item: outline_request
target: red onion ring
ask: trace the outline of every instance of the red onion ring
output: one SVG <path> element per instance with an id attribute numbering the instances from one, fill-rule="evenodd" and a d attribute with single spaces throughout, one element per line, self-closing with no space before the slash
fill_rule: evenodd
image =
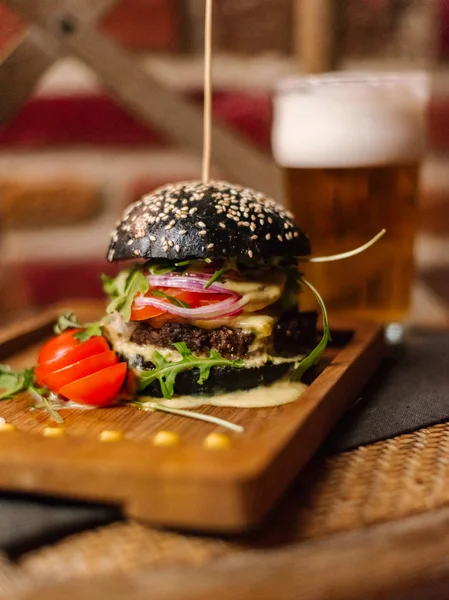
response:
<path id="1" fill-rule="evenodd" d="M 180 307 L 156 298 L 138 296 L 135 300 L 136 306 L 147 306 L 149 305 L 180 317 L 188 319 L 205 320 L 214 319 L 218 317 L 228 317 L 240 312 L 243 307 L 247 304 L 247 300 L 243 298 L 239 298 L 234 295 L 218 303 L 207 306 L 191 309 Z"/>
<path id="2" fill-rule="evenodd" d="M 197 292 L 209 294 L 225 294 L 229 296 L 239 296 L 238 294 L 230 290 L 223 285 L 215 282 L 205 289 L 204 285 L 210 280 L 211 276 L 207 275 L 198 275 L 193 275 L 188 276 L 174 275 L 149 275 L 147 279 L 152 287 L 166 287 L 179 288 L 194 292 Z"/>

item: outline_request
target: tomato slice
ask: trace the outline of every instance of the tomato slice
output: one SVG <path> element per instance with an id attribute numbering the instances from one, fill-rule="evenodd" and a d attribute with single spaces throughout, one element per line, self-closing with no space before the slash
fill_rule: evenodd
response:
<path id="1" fill-rule="evenodd" d="M 188 303 L 190 308 L 197 308 L 199 307 L 217 303 L 225 299 L 225 295 L 221 294 L 210 294 L 174 288 L 164 288 L 152 288 L 163 292 L 179 300 Z M 138 306 L 134 301 L 131 314 L 131 320 L 138 321 L 152 319 L 163 314 L 169 314 L 158 308 L 151 306 Z M 170 303 L 169 299 L 157 298 L 168 304 Z M 151 297 L 151 292 L 147 292 L 146 297 Z"/>
<path id="2" fill-rule="evenodd" d="M 113 365 L 118 362 L 118 357 L 114 351 L 109 351 L 91 356 L 80 361 L 50 373 L 43 374 L 42 378 L 46 386 L 52 390 L 57 392 L 64 386 L 79 379 Z"/>
<path id="3" fill-rule="evenodd" d="M 57 355 L 52 358 L 51 353 L 45 348 L 54 340 L 50 340 L 42 349 L 38 359 L 38 366 L 43 375 L 49 372 L 53 372 L 80 361 L 91 356 L 105 352 L 110 350 L 108 343 L 103 336 L 95 336 L 83 342 L 75 339 L 76 344 L 66 352 L 61 355 Z M 41 359 L 41 353 L 44 357 L 48 357 L 46 361 Z M 75 331 L 72 331 L 72 338 Z"/>
<path id="4" fill-rule="evenodd" d="M 79 329 L 74 329 L 65 332 L 49 340 L 42 348 L 38 356 L 38 364 L 58 359 L 81 343 L 73 336 L 81 330 Z"/>
<path id="5" fill-rule="evenodd" d="M 197 294 L 197 298 L 195 302 L 195 306 L 192 306 L 192 308 L 200 307 L 218 303 L 221 302 L 228 297 L 223 294 Z"/>
<path id="6" fill-rule="evenodd" d="M 131 311 L 131 317 L 130 317 L 132 321 L 139 321 L 146 320 L 165 314 L 164 311 L 159 309 L 152 306 L 137 306 L 134 304 Z"/>
<path id="7" fill-rule="evenodd" d="M 101 407 L 112 405 L 125 379 L 127 371 L 127 364 L 123 362 L 105 368 L 75 381 L 64 386 L 60 389 L 60 393 L 68 399 L 78 403 Z"/>

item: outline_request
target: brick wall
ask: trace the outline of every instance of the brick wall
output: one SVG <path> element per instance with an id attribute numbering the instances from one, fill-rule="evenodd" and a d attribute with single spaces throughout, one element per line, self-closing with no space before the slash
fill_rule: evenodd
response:
<path id="1" fill-rule="evenodd" d="M 103 92 L 95 77 L 74 61 L 64 61 L 49 72 L 35 95 L 14 120 L 0 128 L 0 217 L 4 230 L 0 242 L 2 255 L 9 265 L 8 281 L 16 281 L 18 303 L 43 304 L 72 294 L 100 294 L 95 274 L 108 267 L 102 262 L 111 227 L 124 206 L 145 191 L 170 180 L 197 178 L 200 167 L 199 158 L 172 146 L 149 128 L 143 127 Z M 269 153 L 271 114 L 270 89 L 277 78 L 297 70 L 297 61 L 292 55 L 292 0 L 215 0 L 215 114 L 239 130 L 261 148 Z M 449 0 L 341 0 L 340 43 L 345 66 L 391 67 L 391 59 L 406 67 L 430 64 L 438 54 L 443 68 L 449 53 L 448 17 Z M 189 95 L 192 101 L 201 102 L 203 5 L 199 0 L 120 0 L 102 22 L 102 29 L 137 57 L 150 62 L 164 80 Z M 431 113 L 431 137 L 434 156 L 426 166 L 423 221 L 424 239 L 418 259 L 424 268 L 433 268 L 435 257 L 429 247 L 436 238 L 443 246 L 449 238 L 449 183 L 446 153 L 449 149 L 449 89 L 444 76 Z M 0 2 L 0 51 L 12 42 L 24 24 Z M 441 11 L 435 20 L 435 9 Z"/>

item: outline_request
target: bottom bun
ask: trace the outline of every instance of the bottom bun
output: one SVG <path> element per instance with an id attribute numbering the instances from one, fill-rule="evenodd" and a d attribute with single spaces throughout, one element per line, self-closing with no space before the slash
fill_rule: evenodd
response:
<path id="1" fill-rule="evenodd" d="M 175 395 L 179 396 L 188 395 L 217 395 L 221 393 L 248 390 L 260 386 L 267 386 L 288 374 L 294 363 L 285 363 L 279 364 L 267 363 L 261 367 L 242 368 L 224 367 L 213 367 L 207 380 L 199 385 L 198 381 L 200 373 L 198 368 L 182 372 L 176 377 L 175 388 Z M 162 397 L 159 381 L 154 381 L 138 394 L 147 396 Z"/>

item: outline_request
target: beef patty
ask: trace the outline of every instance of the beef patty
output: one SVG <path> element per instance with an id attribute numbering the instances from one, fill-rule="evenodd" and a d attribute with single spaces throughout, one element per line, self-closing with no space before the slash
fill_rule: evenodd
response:
<path id="1" fill-rule="evenodd" d="M 192 352 L 208 352 L 212 347 L 226 358 L 234 358 L 245 357 L 255 338 L 255 334 L 246 332 L 241 329 L 232 329 L 228 327 L 223 327 L 207 330 L 189 324 L 173 322 L 168 322 L 159 328 L 155 328 L 146 322 L 137 322 L 130 341 L 142 345 L 150 344 L 161 347 L 171 347 L 173 343 L 184 342 Z M 283 315 L 274 327 L 271 339 L 267 339 L 267 346 L 269 350 L 273 349 L 275 355 L 288 357 L 308 352 L 316 345 L 316 324 L 317 316 L 316 312 L 303 312 L 293 311 Z"/>

